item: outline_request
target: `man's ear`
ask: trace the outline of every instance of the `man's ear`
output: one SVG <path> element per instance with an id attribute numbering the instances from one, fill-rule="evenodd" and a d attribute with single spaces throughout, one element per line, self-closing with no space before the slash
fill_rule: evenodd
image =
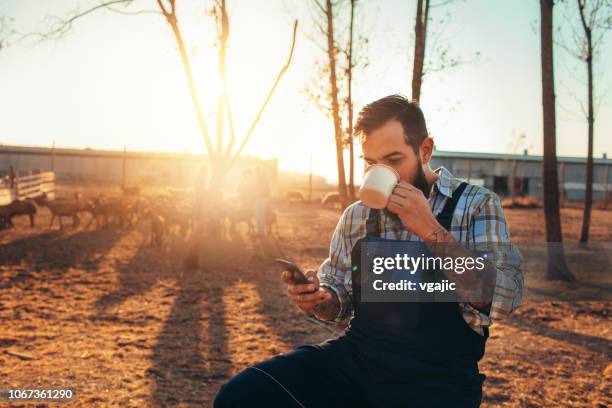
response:
<path id="1" fill-rule="evenodd" d="M 428 164 L 430 160 L 433 153 L 434 145 L 433 139 L 430 137 L 426 137 L 428 138 L 424 139 L 419 148 L 420 153 L 422 162 L 424 164 Z"/>

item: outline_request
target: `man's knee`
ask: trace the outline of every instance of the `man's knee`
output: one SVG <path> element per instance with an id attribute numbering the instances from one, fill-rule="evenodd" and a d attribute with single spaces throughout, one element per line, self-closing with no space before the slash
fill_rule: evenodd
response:
<path id="1" fill-rule="evenodd" d="M 213 404 L 214 408 L 225 408 L 236 407 L 237 405 L 236 393 L 232 393 L 230 385 L 231 381 L 222 385 L 218 391 Z"/>
<path id="2" fill-rule="evenodd" d="M 220 388 L 214 402 L 214 408 L 226 408 L 244 406 L 270 406 L 297 407 L 301 406 L 300 400 L 307 397 L 308 391 L 313 386 L 306 383 L 305 379 L 322 381 L 320 370 L 325 371 L 325 360 L 317 349 L 304 347 L 282 355 L 277 356 L 244 370 Z"/>
<path id="3" fill-rule="evenodd" d="M 249 401 L 257 401 L 259 397 L 264 396 L 271 391 L 266 388 L 270 385 L 266 381 L 262 381 L 257 372 L 251 368 L 247 368 L 224 384 L 220 388 L 214 401 L 214 408 L 233 408 L 242 406 Z"/>
<path id="4" fill-rule="evenodd" d="M 242 393 L 240 388 L 243 388 L 240 383 L 240 381 L 236 381 L 236 376 L 229 381 L 221 386 L 214 400 L 213 408 L 224 408 L 237 407 Z"/>

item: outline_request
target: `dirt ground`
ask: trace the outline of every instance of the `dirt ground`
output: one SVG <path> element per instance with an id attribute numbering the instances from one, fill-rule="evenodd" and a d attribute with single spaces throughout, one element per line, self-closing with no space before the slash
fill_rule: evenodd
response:
<path id="1" fill-rule="evenodd" d="M 221 383 L 247 366 L 302 344 L 319 342 L 336 334 L 329 328 L 305 320 L 284 292 L 273 257 L 287 257 L 308 268 L 315 268 L 327 255 L 330 236 L 339 216 L 338 211 L 316 205 L 278 204 L 279 235 L 265 240 L 253 240 L 244 229 L 224 240 L 205 242 L 200 269 L 188 273 L 180 265 L 186 250 L 186 241 L 177 235 L 160 250 L 146 245 L 144 225 L 133 229 L 47 229 L 49 214 L 41 209 L 37 228 L 28 228 L 26 219 L 18 220 L 16 229 L 0 231 L 0 388 L 67 387 L 76 390 L 75 401 L 62 406 L 117 407 L 172 406 L 178 407 L 209 406 Z M 604 407 L 612 405 L 610 394 L 612 379 L 612 328 L 609 302 L 549 302 L 525 304 L 513 317 L 492 327 L 481 369 L 486 375 L 483 406 L 532 407 Z M 543 219 L 541 210 L 506 210 L 513 237 L 518 241 L 543 240 Z M 591 239 L 612 242 L 612 212 L 593 212 Z M 577 240 L 581 217 L 579 209 L 563 209 L 564 231 L 568 240 Z M 48 406 L 44 403 L 21 406 Z"/>

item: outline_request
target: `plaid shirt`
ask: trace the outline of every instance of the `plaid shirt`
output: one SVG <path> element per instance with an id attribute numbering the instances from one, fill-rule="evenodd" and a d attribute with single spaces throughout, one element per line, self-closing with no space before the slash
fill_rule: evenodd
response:
<path id="1" fill-rule="evenodd" d="M 482 257 L 483 253 L 496 269 L 496 283 L 489 314 L 479 311 L 468 303 L 459 303 L 459 307 L 467 324 L 478 333 L 484 335 L 483 327 L 489 327 L 491 323 L 508 315 L 521 304 L 524 279 L 523 273 L 520 268 L 521 256 L 516 246 L 511 243 L 509 233 L 499 198 L 496 194 L 480 186 L 469 184 L 458 201 L 451 224 L 450 232 L 454 239 L 469 248 L 486 248 L 478 251 Z M 370 209 L 358 201 L 348 207 L 342 215 L 337 225 L 330 244 L 330 255 L 319 267 L 318 275 L 322 286 L 328 287 L 337 294 L 341 305 L 339 314 L 333 321 L 345 322 L 352 316 L 351 251 L 356 242 L 367 234 L 365 226 Z M 457 179 L 443 166 L 434 171 L 439 176 L 432 189 L 428 199 L 434 216 L 439 214 L 461 180 Z M 381 213 L 381 238 L 410 241 L 423 241 L 418 237 L 403 227 L 399 219 L 385 209 Z"/>

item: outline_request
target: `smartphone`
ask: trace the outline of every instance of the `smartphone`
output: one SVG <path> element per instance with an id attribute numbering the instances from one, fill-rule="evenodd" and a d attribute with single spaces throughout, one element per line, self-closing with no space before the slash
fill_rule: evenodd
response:
<path id="1" fill-rule="evenodd" d="M 311 282 L 296 264 L 288 260 L 283 259 L 279 258 L 275 258 L 276 262 L 292 274 L 292 279 L 295 283 L 300 284 L 310 284 Z"/>

